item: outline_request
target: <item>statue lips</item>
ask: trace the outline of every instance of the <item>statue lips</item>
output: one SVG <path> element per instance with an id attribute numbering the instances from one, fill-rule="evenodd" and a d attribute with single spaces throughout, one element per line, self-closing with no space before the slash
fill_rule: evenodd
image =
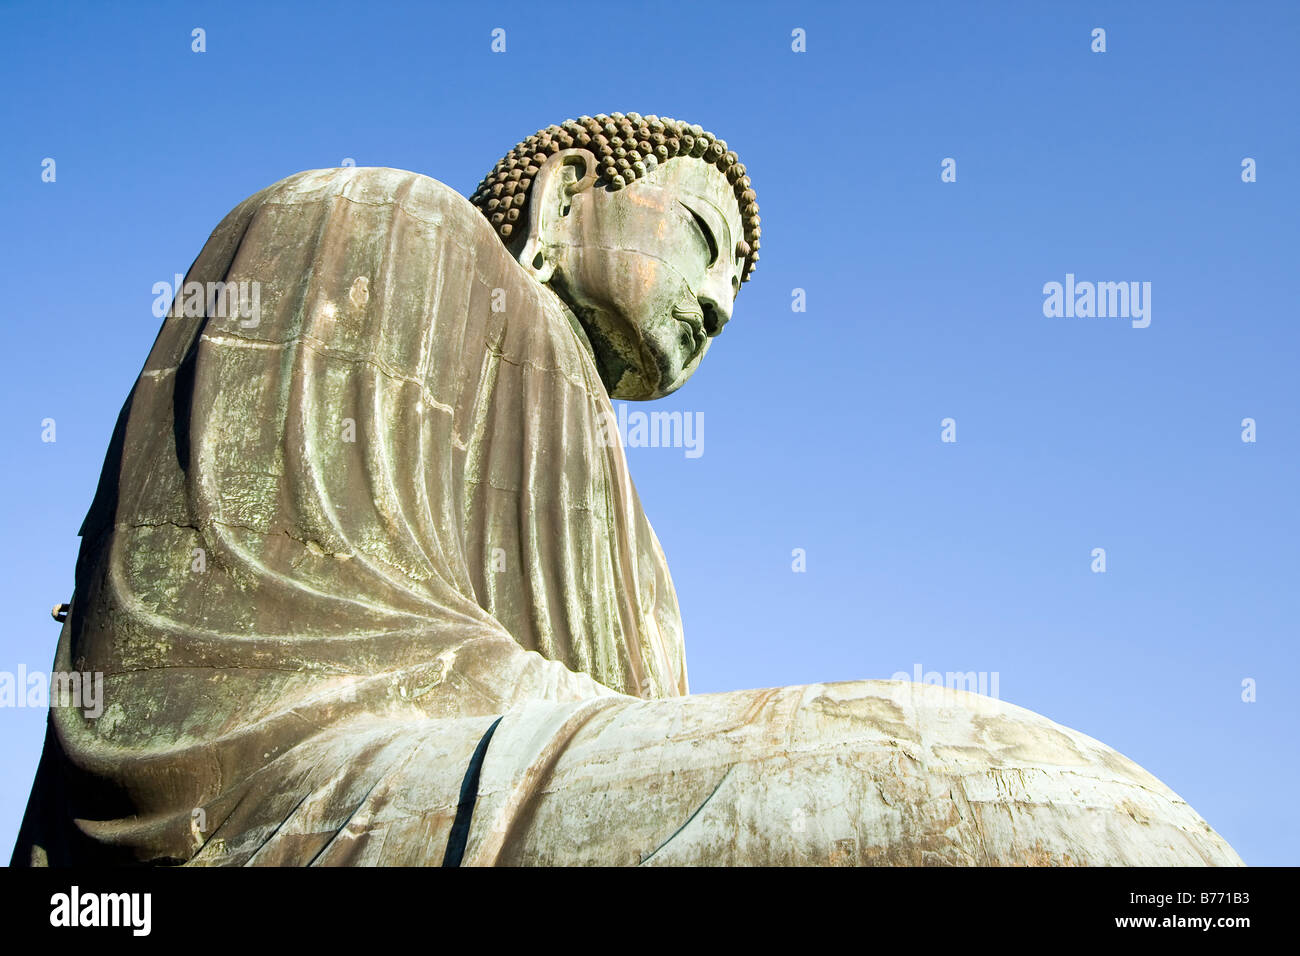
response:
<path id="1" fill-rule="evenodd" d="M 672 313 L 675 319 L 690 328 L 692 339 L 692 347 L 690 352 L 685 358 L 684 364 L 689 364 L 699 352 L 707 339 L 703 322 L 703 312 L 697 301 L 692 297 L 690 304 L 682 303 L 672 308 Z"/>

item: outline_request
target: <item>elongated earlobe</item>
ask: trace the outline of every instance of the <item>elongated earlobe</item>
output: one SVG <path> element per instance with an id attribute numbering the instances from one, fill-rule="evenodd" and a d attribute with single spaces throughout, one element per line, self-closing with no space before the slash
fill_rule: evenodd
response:
<path id="1" fill-rule="evenodd" d="M 528 204 L 528 235 L 518 255 L 521 265 L 540 282 L 547 283 L 554 273 L 555 266 L 553 250 L 563 227 L 562 221 L 568 212 L 572 196 L 590 187 L 596 181 L 596 164 L 594 155 L 584 148 L 572 148 L 550 155 L 538 171 L 533 182 Z"/>
<path id="2" fill-rule="evenodd" d="M 519 260 L 521 264 L 537 281 L 544 284 L 549 282 L 554 272 L 555 265 L 553 260 L 549 259 L 542 250 L 541 244 L 535 236 L 530 235 L 519 255 Z"/>

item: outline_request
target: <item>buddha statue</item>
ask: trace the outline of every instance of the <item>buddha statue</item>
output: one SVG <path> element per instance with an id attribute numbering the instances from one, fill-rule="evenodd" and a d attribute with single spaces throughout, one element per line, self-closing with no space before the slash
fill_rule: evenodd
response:
<path id="1" fill-rule="evenodd" d="M 1234 851 L 1172 790 L 1107 746 L 1010 703 L 922 684 L 871 680 L 690 696 L 679 610 L 664 554 L 641 507 L 613 428 L 611 399 L 652 400 L 684 385 L 731 317 L 738 289 L 754 274 L 760 243 L 758 208 L 746 169 L 726 144 L 699 127 L 660 117 L 618 113 L 571 120 L 528 137 L 501 160 L 468 200 L 428 176 L 381 167 L 303 171 L 243 201 L 216 227 L 185 279 L 259 289 L 256 317 L 172 308 L 121 413 L 82 533 L 74 590 L 57 648 L 54 670 L 104 675 L 100 714 L 55 702 L 14 865 L 1097 864 L 1240 864 Z"/>

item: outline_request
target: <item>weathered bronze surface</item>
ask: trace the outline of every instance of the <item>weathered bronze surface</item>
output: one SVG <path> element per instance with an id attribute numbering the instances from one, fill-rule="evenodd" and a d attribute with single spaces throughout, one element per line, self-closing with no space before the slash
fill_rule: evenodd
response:
<path id="1" fill-rule="evenodd" d="M 103 715 L 56 706 L 14 863 L 370 864 L 611 863 L 925 863 L 1236 864 L 1234 852 L 1171 790 L 1111 749 L 1030 712 L 980 696 L 901 682 L 865 681 L 689 697 L 679 610 L 663 554 L 639 503 L 614 433 L 610 397 L 653 398 L 681 387 L 722 328 L 757 254 L 757 204 L 736 156 L 678 123 L 672 154 L 620 168 L 629 150 L 584 135 L 586 118 L 500 163 L 470 202 L 429 177 L 386 168 L 323 169 L 293 176 L 244 201 L 218 226 L 188 273 L 189 282 L 260 282 L 259 316 L 168 317 L 120 417 L 90 511 L 55 668 L 105 674 Z M 527 175 L 511 219 L 488 203 Z"/>

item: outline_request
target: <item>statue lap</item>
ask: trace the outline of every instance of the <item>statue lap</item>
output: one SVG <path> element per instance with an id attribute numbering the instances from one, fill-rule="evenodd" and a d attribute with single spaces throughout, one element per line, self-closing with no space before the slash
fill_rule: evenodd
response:
<path id="1" fill-rule="evenodd" d="M 530 705 L 503 719 L 488 748 L 466 861 L 487 864 L 736 865 L 1242 865 L 1234 851 L 1176 794 L 1133 762 L 1099 742 L 1022 708 L 970 693 L 908 682 L 859 681 L 698 695 L 657 701 L 602 700 L 566 705 Z"/>
<path id="2" fill-rule="evenodd" d="M 529 701 L 500 717 L 377 722 L 335 727 L 283 756 L 249 781 L 258 793 L 285 803 L 284 822 L 248 829 L 234 812 L 217 831 L 192 861 L 198 865 L 435 865 L 445 862 L 458 816 L 469 823 L 461 865 L 1242 865 L 1233 850 L 1177 795 L 1136 764 L 1095 740 L 1019 707 L 965 692 L 903 682 L 859 681 L 644 700 L 622 695 L 567 702 Z M 475 750 L 489 736 L 468 804 L 465 789 Z"/>

